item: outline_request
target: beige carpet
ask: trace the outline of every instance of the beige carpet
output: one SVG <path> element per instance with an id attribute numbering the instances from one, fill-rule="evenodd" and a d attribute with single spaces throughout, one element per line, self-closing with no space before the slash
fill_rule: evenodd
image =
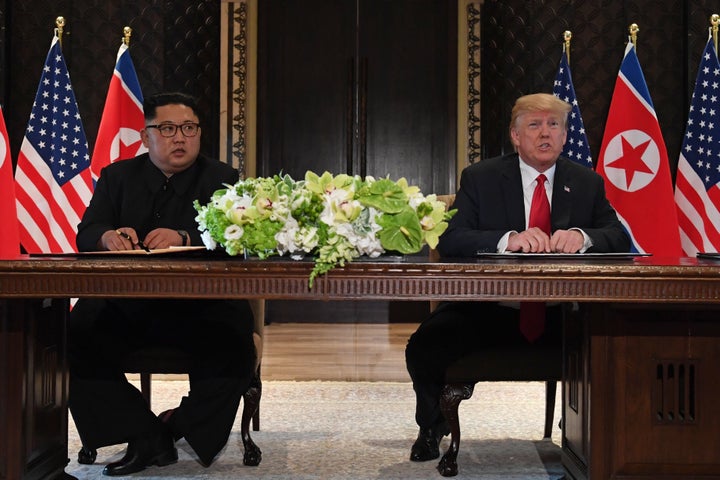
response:
<path id="1" fill-rule="evenodd" d="M 415 401 L 410 383 L 362 382 L 288 382 L 275 381 L 264 383 L 261 405 L 261 430 L 251 435 L 264 454 L 259 467 L 247 467 L 242 464 L 242 446 L 239 435 L 239 414 L 230 441 L 215 463 L 208 468 L 202 467 L 184 440 L 177 443 L 180 459 L 177 464 L 165 467 L 152 467 L 131 477 L 147 479 L 234 479 L 238 478 L 303 480 L 364 479 L 393 480 L 442 478 L 435 469 L 437 461 L 418 463 L 408 461 L 409 450 L 417 432 L 413 418 Z M 560 431 L 556 426 L 552 440 L 542 440 L 544 401 L 544 383 L 501 383 L 478 383 L 473 398 L 462 403 L 460 409 L 462 440 L 458 461 L 460 472 L 456 479 L 511 480 L 557 480 L 563 475 L 560 459 Z M 65 471 L 80 479 L 100 479 L 103 465 L 123 457 L 124 445 L 100 449 L 97 464 L 90 466 L 78 465 L 77 454 L 80 444 L 71 419 L 69 437 L 70 463 Z M 176 405 L 179 398 L 188 391 L 185 381 L 153 381 L 153 406 L 156 413 Z M 555 425 L 560 415 L 560 403 L 557 399 Z M 444 450 L 449 442 L 446 437 L 440 447 Z"/>

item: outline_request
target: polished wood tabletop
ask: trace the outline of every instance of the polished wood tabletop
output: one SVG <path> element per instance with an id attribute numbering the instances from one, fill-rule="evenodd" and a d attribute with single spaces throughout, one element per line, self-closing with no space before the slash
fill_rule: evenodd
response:
<path id="1" fill-rule="evenodd" d="M 201 255 L 191 257 L 169 256 L 86 255 L 82 256 L 31 257 L 25 256 L 10 260 L 0 260 L 0 297 L 131 297 L 246 298 L 330 300 L 372 299 L 413 300 L 545 300 L 597 302 L 605 301 L 642 303 L 720 303 L 720 261 L 691 258 L 657 258 L 653 257 L 603 258 L 581 256 L 506 258 L 450 259 L 433 262 L 422 256 L 384 257 L 373 260 L 356 260 L 317 278 L 310 289 L 308 279 L 313 266 L 311 259 L 297 261 L 286 259 L 261 260 Z"/>
<path id="2" fill-rule="evenodd" d="M 54 460 L 25 478 L 58 478 L 67 462 L 67 378 L 64 352 L 66 301 L 47 303 L 46 298 L 89 297 L 249 298 L 323 300 L 525 300 L 590 302 L 575 321 L 564 323 L 563 463 L 570 479 L 661 478 L 677 480 L 700 477 L 720 480 L 716 448 L 720 415 L 716 411 L 720 322 L 716 311 L 720 302 L 720 261 L 690 258 L 555 256 L 499 256 L 469 259 L 431 261 L 425 256 L 384 257 L 374 260 L 358 259 L 317 278 L 311 289 L 307 282 L 313 267 L 312 259 L 297 261 L 282 259 L 262 260 L 203 255 L 96 255 L 21 257 L 0 262 L 0 384 L 7 387 L 0 394 L 0 409 L 21 420 L 0 425 L 0 445 L 14 445 L 14 450 L 0 449 L 0 471 L 21 472 L 28 468 L 28 460 L 51 455 Z M 698 420 L 657 427 L 657 410 L 650 400 L 673 406 L 679 394 L 668 387 L 658 388 L 658 366 L 667 364 L 692 370 L 692 392 L 681 398 L 691 398 Z M 46 393 L 35 389 L 47 387 L 54 395 L 48 403 Z M 55 421 L 46 421 L 50 409 Z"/>

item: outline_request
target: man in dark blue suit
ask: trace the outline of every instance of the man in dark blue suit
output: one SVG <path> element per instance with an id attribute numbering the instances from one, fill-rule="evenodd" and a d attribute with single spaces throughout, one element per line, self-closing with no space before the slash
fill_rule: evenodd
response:
<path id="1" fill-rule="evenodd" d="M 628 252 L 630 247 L 629 239 L 605 195 L 603 179 L 593 171 L 560 156 L 566 137 L 567 116 L 571 109 L 569 104 L 549 94 L 535 94 L 520 97 L 513 107 L 509 133 L 516 153 L 481 161 L 464 169 L 453 207 L 458 210 L 439 242 L 438 250 L 443 257 L 473 257 L 479 252 L 542 252 L 547 253 Z M 540 346 L 561 343 L 560 307 L 547 307 L 544 328 L 533 337 L 522 332 L 518 306 L 489 302 L 448 302 L 440 305 L 419 327 L 409 340 L 406 350 L 406 361 L 416 395 L 416 421 L 419 426 L 419 434 L 411 450 L 411 461 L 425 461 L 439 457 L 439 440 L 450 431 L 439 410 L 439 399 L 446 369 L 461 356 L 490 346 L 529 343 Z M 543 192 L 550 206 L 549 233 L 537 226 L 530 226 L 532 197 Z"/>

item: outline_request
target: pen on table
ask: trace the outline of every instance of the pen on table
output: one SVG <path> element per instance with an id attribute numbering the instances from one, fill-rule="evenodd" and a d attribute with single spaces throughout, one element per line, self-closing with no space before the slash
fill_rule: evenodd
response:
<path id="1" fill-rule="evenodd" d="M 128 233 L 118 230 L 115 231 L 120 236 L 131 242 L 132 246 L 136 245 L 148 252 L 151 250 L 140 241 L 136 243 L 133 242 L 132 239 Z"/>

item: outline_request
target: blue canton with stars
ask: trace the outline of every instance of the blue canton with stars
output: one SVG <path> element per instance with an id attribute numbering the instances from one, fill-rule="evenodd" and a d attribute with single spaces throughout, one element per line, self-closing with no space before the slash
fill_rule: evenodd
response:
<path id="1" fill-rule="evenodd" d="M 572 105 L 572 109 L 569 114 L 567 139 L 562 152 L 563 155 L 580 164 L 588 167 L 593 168 L 592 158 L 584 126 L 572 81 L 571 73 L 565 52 L 563 52 L 561 58 L 557 75 L 553 87 L 553 94 Z"/>
<path id="2" fill-rule="evenodd" d="M 51 169 L 55 181 L 61 186 L 90 166 L 90 158 L 87 142 L 69 75 L 59 43 L 56 38 L 47 56 L 28 124 L 25 136 L 38 153 Z"/>
<path id="3" fill-rule="evenodd" d="M 714 130 L 719 120 L 718 113 L 720 106 L 720 65 L 711 39 L 704 50 L 691 103 L 685 136 L 683 141 L 682 154 L 704 183 L 705 189 L 708 190 L 720 181 L 720 132 Z"/>

